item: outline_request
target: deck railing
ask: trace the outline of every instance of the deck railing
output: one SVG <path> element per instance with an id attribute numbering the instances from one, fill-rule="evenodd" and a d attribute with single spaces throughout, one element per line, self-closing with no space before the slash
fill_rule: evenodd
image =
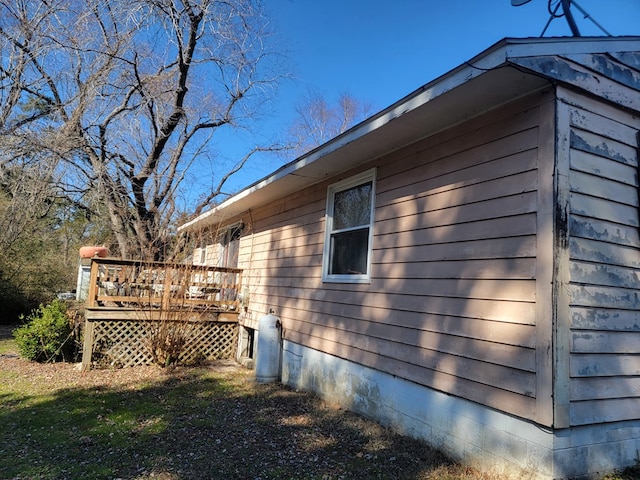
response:
<path id="1" fill-rule="evenodd" d="M 86 308 L 109 307 L 129 307 L 148 310 L 176 311 L 239 312 L 240 305 L 239 290 L 241 283 L 242 270 L 238 269 L 207 266 L 153 262 L 131 261 L 108 258 L 93 258 L 91 264 L 88 297 L 86 303 Z"/>

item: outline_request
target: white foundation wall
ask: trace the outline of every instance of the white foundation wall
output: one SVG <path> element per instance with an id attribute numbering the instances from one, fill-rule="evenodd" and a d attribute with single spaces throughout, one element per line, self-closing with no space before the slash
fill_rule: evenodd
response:
<path id="1" fill-rule="evenodd" d="M 601 479 L 604 475 L 636 464 L 640 458 L 640 421 L 626 421 L 576 427 L 555 431 L 554 436 L 555 451 L 554 458 L 556 478 L 587 479 Z"/>
<path id="2" fill-rule="evenodd" d="M 634 463 L 640 447 L 637 440 L 640 425 L 600 425 L 553 431 L 463 399 L 445 394 L 379 371 L 284 340 L 282 355 L 282 382 L 292 388 L 313 391 L 326 400 L 379 422 L 402 434 L 425 440 L 454 458 L 490 471 L 512 475 L 516 478 L 560 479 L 565 478 L 599 478 L 602 474 Z"/>

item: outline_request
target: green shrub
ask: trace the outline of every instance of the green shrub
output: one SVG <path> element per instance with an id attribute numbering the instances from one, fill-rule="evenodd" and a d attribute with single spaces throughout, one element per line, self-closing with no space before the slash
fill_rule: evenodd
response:
<path id="1" fill-rule="evenodd" d="M 69 318 L 66 314 L 66 305 L 58 300 L 54 300 L 51 304 L 37 308 L 27 317 L 27 323 L 16 329 L 13 333 L 20 355 L 25 358 L 33 361 L 42 362 L 69 360 L 73 358 L 75 349 L 75 342 L 72 334 L 73 330 Z M 21 316 L 22 321 L 26 320 Z"/>

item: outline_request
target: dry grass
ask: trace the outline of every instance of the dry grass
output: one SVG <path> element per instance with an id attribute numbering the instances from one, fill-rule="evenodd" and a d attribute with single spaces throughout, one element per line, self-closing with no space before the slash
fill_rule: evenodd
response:
<path id="1" fill-rule="evenodd" d="M 0 478 L 39 479 L 86 478 L 169 479 L 408 479 L 495 480 L 499 478 L 452 462 L 421 442 L 397 435 L 375 423 L 343 410 L 328 406 L 311 394 L 296 392 L 275 384 L 259 385 L 253 381 L 252 373 L 231 362 L 220 362 L 202 367 L 166 369 L 153 366 L 114 370 L 98 370 L 82 373 L 72 364 L 36 364 L 19 359 L 11 353 L 11 341 L 3 340 L 0 334 L 0 405 Z"/>

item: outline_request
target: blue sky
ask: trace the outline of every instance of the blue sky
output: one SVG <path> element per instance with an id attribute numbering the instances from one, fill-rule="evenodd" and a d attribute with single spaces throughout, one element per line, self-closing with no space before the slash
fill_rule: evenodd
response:
<path id="1" fill-rule="evenodd" d="M 318 92 L 331 102 L 343 92 L 372 105 L 371 115 L 383 109 L 425 84 L 463 63 L 505 37 L 540 37 L 549 17 L 547 9 L 548 0 L 532 0 L 523 6 L 513 7 L 509 0 L 264 0 L 290 67 L 291 77 L 280 86 L 272 114 L 263 131 L 283 132 L 294 116 L 295 106 L 308 91 Z M 640 0 L 578 0 L 577 4 L 613 35 L 640 35 Z M 237 191 L 270 173 L 283 163 L 282 158 L 262 157 L 257 159 L 227 185 L 227 191 Z M 582 35 L 604 35 L 601 31 L 573 6 L 572 11 Z M 570 36 L 571 32 L 564 17 L 552 21 L 544 36 Z"/>
<path id="2" fill-rule="evenodd" d="M 332 97 L 346 90 L 360 99 L 370 101 L 380 110 L 440 75 L 468 60 L 504 37 L 539 37 L 549 17 L 546 0 L 533 0 L 520 7 L 512 7 L 510 0 L 301 0 L 267 0 L 267 8 L 272 12 L 276 28 L 290 52 L 297 85 L 284 85 L 290 92 L 308 87 Z M 578 4 L 613 35 L 640 35 L 640 0 L 579 0 Z M 601 31 L 573 7 L 572 11 L 583 35 L 603 35 Z M 565 36 L 571 33 L 563 17 L 553 20 L 545 36 Z"/>

